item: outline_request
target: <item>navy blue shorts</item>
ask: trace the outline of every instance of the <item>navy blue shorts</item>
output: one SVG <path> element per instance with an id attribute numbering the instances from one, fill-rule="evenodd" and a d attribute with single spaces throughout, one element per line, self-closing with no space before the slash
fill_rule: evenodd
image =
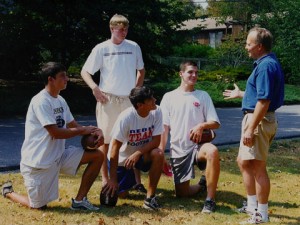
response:
<path id="1" fill-rule="evenodd" d="M 127 191 L 133 187 L 136 183 L 134 172 L 134 170 L 132 169 L 127 169 L 123 166 L 118 166 L 117 170 L 117 174 L 119 187 L 118 193 L 121 193 Z M 144 172 L 148 172 L 149 171 L 151 166 L 151 162 L 144 162 L 144 158 L 142 155 L 135 165 L 135 168 Z M 110 167 L 110 162 L 108 162 L 108 167 Z"/>

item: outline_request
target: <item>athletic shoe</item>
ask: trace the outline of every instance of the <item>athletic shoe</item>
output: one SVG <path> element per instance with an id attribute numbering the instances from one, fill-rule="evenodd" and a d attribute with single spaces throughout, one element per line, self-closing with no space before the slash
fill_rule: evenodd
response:
<path id="1" fill-rule="evenodd" d="M 201 192 L 206 191 L 207 191 L 207 187 L 206 178 L 204 175 L 202 175 L 198 183 L 200 186 L 200 190 Z"/>
<path id="2" fill-rule="evenodd" d="M 12 182 L 10 181 L 5 182 L 2 186 L 2 193 L 3 197 L 6 197 L 6 194 L 14 192 L 12 185 Z"/>
<path id="3" fill-rule="evenodd" d="M 72 202 L 71 209 L 74 210 L 89 210 L 94 211 L 99 210 L 99 208 L 94 206 L 90 203 L 86 197 L 84 197 L 82 201 L 78 202 L 74 202 L 76 201 L 72 198 Z"/>
<path id="4" fill-rule="evenodd" d="M 243 206 L 242 207 L 237 209 L 237 212 L 241 213 L 245 213 L 249 215 L 253 215 L 255 213 L 247 209 L 247 201 L 243 201 Z"/>
<path id="5" fill-rule="evenodd" d="M 161 207 L 157 201 L 156 196 L 155 196 L 151 198 L 146 198 L 144 201 L 143 208 L 150 210 L 159 210 L 160 207 L 161 209 Z"/>
<path id="6" fill-rule="evenodd" d="M 211 200 L 206 200 L 204 204 L 204 206 L 202 210 L 202 213 L 210 213 L 214 212 L 216 208 L 216 204 L 215 201 Z"/>
<path id="7" fill-rule="evenodd" d="M 141 193 L 147 193 L 147 191 L 144 186 L 143 184 L 137 184 L 132 188 L 135 190 Z"/>
<path id="8" fill-rule="evenodd" d="M 241 222 L 240 224 L 258 224 L 265 223 L 269 222 L 269 217 L 265 220 L 263 220 L 262 215 L 258 212 L 255 213 L 246 221 Z"/>
<path id="9" fill-rule="evenodd" d="M 173 176 L 171 165 L 167 164 L 164 164 L 163 168 L 163 172 L 166 176 L 171 177 Z"/>

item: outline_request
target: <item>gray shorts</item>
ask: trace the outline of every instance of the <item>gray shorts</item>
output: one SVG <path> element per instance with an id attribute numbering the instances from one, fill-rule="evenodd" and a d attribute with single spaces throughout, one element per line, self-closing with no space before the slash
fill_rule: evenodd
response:
<path id="1" fill-rule="evenodd" d="M 206 161 L 199 161 L 197 160 L 197 156 L 200 150 L 201 145 L 195 145 L 195 147 L 193 151 L 192 151 L 188 154 L 187 155 L 180 158 L 170 158 L 170 163 L 172 167 L 172 170 L 175 184 L 183 183 L 192 179 L 195 178 L 195 174 L 194 165 L 198 165 L 196 166 L 201 170 L 205 170 L 206 166 Z"/>
<path id="2" fill-rule="evenodd" d="M 58 184 L 59 173 L 63 173 L 69 175 L 75 175 L 84 152 L 82 148 L 78 148 L 73 146 L 71 146 L 65 150 L 61 158 L 56 161 L 48 168 L 35 168 L 25 165 L 21 163 L 20 166 L 21 173 L 24 179 L 24 181 L 27 191 L 30 204 L 31 208 L 39 208 L 46 205 L 50 202 L 57 199 L 59 197 Z"/>

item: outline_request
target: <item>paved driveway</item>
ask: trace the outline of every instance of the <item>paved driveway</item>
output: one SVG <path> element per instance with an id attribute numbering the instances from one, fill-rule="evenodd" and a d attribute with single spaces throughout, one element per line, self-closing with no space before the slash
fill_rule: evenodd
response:
<path id="1" fill-rule="evenodd" d="M 25 118 L 11 118 L 7 119 L 0 119 L 0 172 L 5 170 L 18 169 L 20 160 L 20 151 L 24 137 L 24 132 Z M 240 125 L 242 118 L 242 113 L 240 108 L 216 108 L 221 122 L 221 128 L 216 131 L 217 136 L 213 143 L 219 146 L 239 143 L 240 135 Z M 279 126 L 276 138 L 285 138 L 300 137 L 300 105 L 294 105 L 290 106 L 283 106 L 277 111 L 277 115 L 279 123 Z M 96 125 L 95 116 L 76 116 L 76 120 L 81 124 L 86 125 Z M 67 140 L 67 145 L 80 146 L 80 137 L 76 137 L 71 139 Z"/>

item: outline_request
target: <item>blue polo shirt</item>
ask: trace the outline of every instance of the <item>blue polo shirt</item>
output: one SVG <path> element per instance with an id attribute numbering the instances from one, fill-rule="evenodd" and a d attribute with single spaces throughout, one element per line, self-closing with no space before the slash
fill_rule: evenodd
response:
<path id="1" fill-rule="evenodd" d="M 267 99 L 271 101 L 269 107 L 268 111 L 274 111 L 279 108 L 283 104 L 284 100 L 284 75 L 282 71 L 281 67 L 275 54 L 271 53 L 260 58 L 254 62 L 254 68 L 252 72 L 247 81 L 246 88 L 243 99 L 242 104 L 242 110 L 254 110 L 255 107 L 258 100 Z"/>

